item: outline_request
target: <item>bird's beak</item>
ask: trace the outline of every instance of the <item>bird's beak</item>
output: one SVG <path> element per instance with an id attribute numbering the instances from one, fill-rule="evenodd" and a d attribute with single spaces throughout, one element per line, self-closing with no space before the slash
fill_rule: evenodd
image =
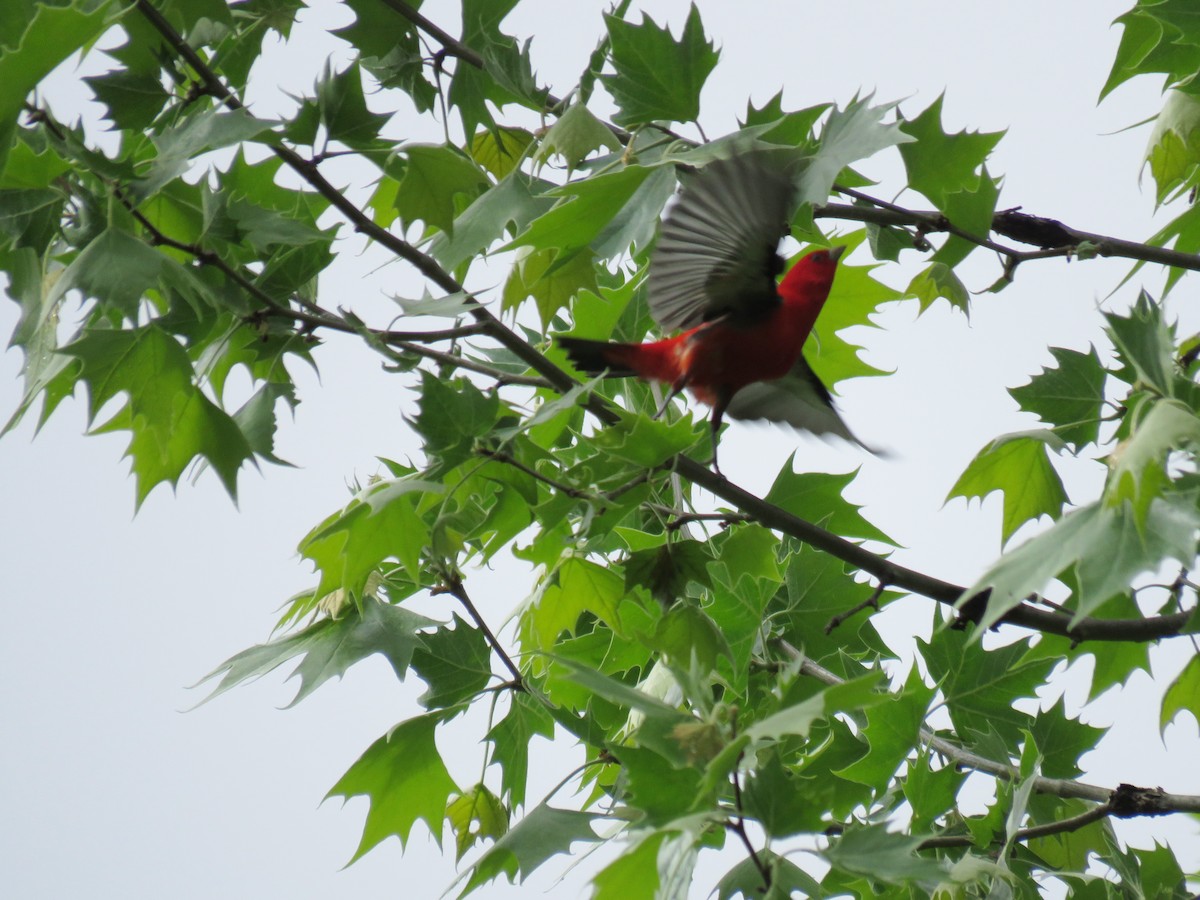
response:
<path id="1" fill-rule="evenodd" d="M 847 249 L 845 245 L 830 248 L 829 253 L 830 257 L 834 262 L 838 261 L 845 251 Z"/>

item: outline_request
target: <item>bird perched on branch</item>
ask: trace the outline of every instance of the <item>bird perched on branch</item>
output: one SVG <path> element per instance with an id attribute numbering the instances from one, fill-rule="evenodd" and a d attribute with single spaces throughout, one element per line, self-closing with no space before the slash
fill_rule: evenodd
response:
<path id="1" fill-rule="evenodd" d="M 596 341 L 571 337 L 557 338 L 576 368 L 584 373 L 662 381 L 671 391 L 656 415 L 661 415 L 671 399 L 685 389 L 713 408 L 710 420 L 714 468 L 717 472 L 717 439 L 723 417 L 780 422 L 818 434 L 833 434 L 861 446 L 834 408 L 829 392 L 805 361 L 801 351 L 826 300 L 844 247 L 814 250 L 803 257 L 776 283 L 785 263 L 776 251 L 794 213 L 795 189 L 786 172 L 763 153 L 750 153 L 710 163 L 689 181 L 666 219 L 650 264 L 647 290 L 650 313 L 665 331 L 684 330 L 674 337 L 640 344 Z"/>

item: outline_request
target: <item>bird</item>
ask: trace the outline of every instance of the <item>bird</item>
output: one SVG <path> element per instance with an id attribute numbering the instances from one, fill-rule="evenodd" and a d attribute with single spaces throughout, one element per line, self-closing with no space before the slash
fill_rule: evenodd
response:
<path id="1" fill-rule="evenodd" d="M 644 343 L 619 343 L 559 335 L 557 340 L 577 370 L 584 374 L 639 378 L 668 384 L 669 393 L 655 416 L 661 416 L 672 399 L 685 389 L 711 409 L 710 424 L 713 469 L 720 474 L 717 458 L 718 432 L 725 417 L 785 423 L 816 434 L 832 434 L 863 447 L 834 407 L 830 392 L 806 362 L 801 351 L 829 294 L 844 246 L 816 249 L 806 254 L 776 282 L 786 265 L 778 250 L 782 238 L 789 234 L 797 190 L 783 165 L 767 151 L 752 151 L 713 161 L 698 171 L 686 184 L 665 219 L 650 261 L 646 287 L 650 313 L 664 332 L 681 331 L 678 335 Z"/>

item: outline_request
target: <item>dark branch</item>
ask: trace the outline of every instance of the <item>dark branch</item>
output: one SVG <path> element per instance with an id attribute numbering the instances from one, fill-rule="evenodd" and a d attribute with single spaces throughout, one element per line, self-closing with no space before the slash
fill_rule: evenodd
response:
<path id="1" fill-rule="evenodd" d="M 524 676 L 511 657 L 500 643 L 467 594 L 461 576 L 457 573 L 447 573 L 444 585 L 434 590 L 433 593 L 448 593 L 460 602 L 468 614 L 482 633 L 489 646 L 512 676 L 511 686 L 516 690 L 525 691 Z"/>

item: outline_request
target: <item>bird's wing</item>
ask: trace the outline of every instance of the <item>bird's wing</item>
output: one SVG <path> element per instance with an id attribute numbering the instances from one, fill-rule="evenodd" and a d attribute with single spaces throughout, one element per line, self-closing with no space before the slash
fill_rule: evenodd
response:
<path id="1" fill-rule="evenodd" d="M 828 390 L 801 356 L 788 374 L 777 380 L 755 382 L 736 392 L 725 410 L 726 415 L 740 420 L 766 420 L 783 423 L 819 435 L 831 434 L 870 450 L 852 433 L 835 408 Z"/>
<path id="2" fill-rule="evenodd" d="M 666 330 L 686 329 L 726 314 L 734 320 L 752 318 L 773 309 L 779 302 L 775 280 L 784 265 L 777 253 L 778 244 L 788 230 L 795 192 L 792 182 L 781 166 L 759 151 L 712 162 L 685 185 L 677 203 L 668 214 L 650 263 L 648 282 L 649 309 L 657 322 Z"/>

